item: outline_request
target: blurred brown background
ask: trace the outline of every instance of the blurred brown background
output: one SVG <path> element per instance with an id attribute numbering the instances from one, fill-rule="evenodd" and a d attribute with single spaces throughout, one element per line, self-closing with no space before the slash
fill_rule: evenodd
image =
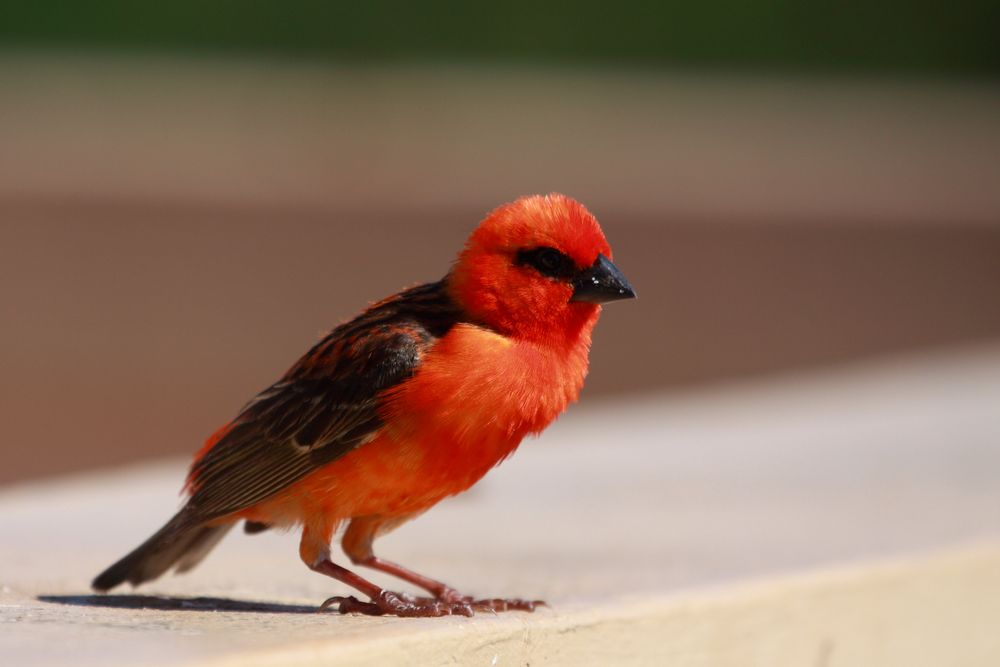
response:
<path id="1" fill-rule="evenodd" d="M 616 261 L 637 288 L 639 301 L 609 306 L 597 333 L 585 400 L 664 390 L 1000 337 L 1000 90 L 989 81 L 758 73 L 448 64 L 307 62 L 200 57 L 57 54 L 18 50 L 0 57 L 0 407 L 3 421 L 1 482 L 173 454 L 185 454 L 288 366 L 322 332 L 400 286 L 441 277 L 463 240 L 488 209 L 522 194 L 558 190 L 577 197 L 597 214 L 615 250 Z"/>

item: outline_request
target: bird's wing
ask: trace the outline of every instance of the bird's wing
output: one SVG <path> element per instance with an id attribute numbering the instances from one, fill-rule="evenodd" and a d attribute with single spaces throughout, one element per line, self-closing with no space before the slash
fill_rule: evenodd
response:
<path id="1" fill-rule="evenodd" d="M 412 377 L 427 349 L 457 321 L 457 311 L 439 283 L 413 288 L 373 306 L 359 317 L 335 329 L 308 352 L 281 379 L 247 404 L 210 449 L 192 465 L 188 483 L 192 493 L 186 508 L 196 520 L 207 521 L 244 509 L 260 502 L 368 441 L 382 425 L 378 409 L 384 392 Z"/>

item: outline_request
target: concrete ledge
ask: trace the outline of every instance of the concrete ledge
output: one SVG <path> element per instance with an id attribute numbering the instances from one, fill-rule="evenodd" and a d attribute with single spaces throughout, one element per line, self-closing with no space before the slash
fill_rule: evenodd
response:
<path id="1" fill-rule="evenodd" d="M 131 592 L 92 597 L 86 587 L 94 574 L 157 527 L 174 510 L 185 462 L 174 461 L 8 489 L 0 494 L 0 649 L 6 665 L 602 664 L 888 666 L 1000 665 L 1000 513 L 1000 349 L 992 346 L 929 358 L 910 358 L 838 371 L 674 396 L 649 397 L 617 405 L 579 406 L 539 441 L 531 441 L 469 494 L 452 499 L 378 543 L 379 552 L 473 594 L 542 597 L 553 605 L 537 613 L 441 619 L 366 618 L 312 613 L 321 599 L 345 590 L 301 566 L 291 535 L 230 536 L 199 569 Z"/>
<path id="2" fill-rule="evenodd" d="M 577 665 L 712 665 L 717 667 L 869 665 L 919 667 L 996 665 L 1000 654 L 1000 637 L 995 622 L 1000 616 L 1000 542 L 919 558 L 910 558 L 768 580 L 705 592 L 626 600 L 598 607 L 545 611 L 532 618 L 512 614 L 469 621 L 450 619 L 443 623 L 423 621 L 401 632 L 399 627 L 383 626 L 375 630 L 199 663 L 208 666 L 291 666 L 399 664 L 429 665 L 450 664 L 505 665 L 554 664 Z"/>

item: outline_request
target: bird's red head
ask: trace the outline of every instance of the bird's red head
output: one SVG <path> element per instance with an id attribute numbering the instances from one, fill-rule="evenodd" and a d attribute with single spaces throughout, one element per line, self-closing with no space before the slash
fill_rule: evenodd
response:
<path id="1" fill-rule="evenodd" d="M 493 210 L 470 236 L 448 279 L 452 295 L 473 318 L 505 334 L 525 339 L 553 341 L 575 337 L 589 330 L 599 313 L 601 302 L 635 297 L 634 291 L 611 261 L 611 250 L 596 219 L 582 204 L 564 195 L 553 193 L 522 198 Z"/>

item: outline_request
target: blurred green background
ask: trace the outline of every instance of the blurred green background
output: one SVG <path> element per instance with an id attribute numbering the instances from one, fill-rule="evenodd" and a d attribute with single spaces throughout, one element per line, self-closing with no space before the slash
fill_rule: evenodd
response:
<path id="1" fill-rule="evenodd" d="M 357 59 L 412 60 L 496 59 L 513 62 L 683 66 L 736 69 L 814 70 L 995 77 L 1000 71 L 1000 49 L 997 45 L 1000 4 L 994 0 L 964 0 L 956 2 L 836 2 L 773 0 L 705 2 L 607 2 L 541 3 L 519 0 L 497 3 L 375 1 L 371 2 L 329 2 L 302 0 L 247 2 L 232 0 L 153 2 L 105 0 L 98 2 L 5 2 L 0 10 L 0 42 L 16 47 L 121 49 Z"/>

